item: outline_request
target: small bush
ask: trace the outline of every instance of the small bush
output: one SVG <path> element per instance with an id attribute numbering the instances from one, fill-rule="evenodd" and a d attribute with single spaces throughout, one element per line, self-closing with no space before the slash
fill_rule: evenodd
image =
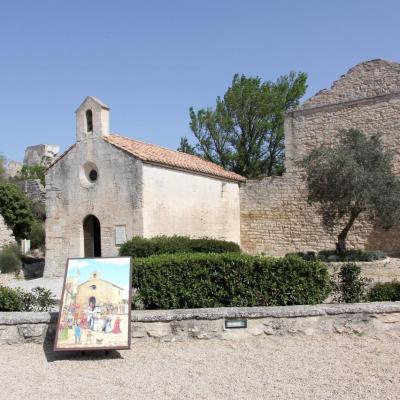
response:
<path id="1" fill-rule="evenodd" d="M 307 252 L 294 252 L 288 253 L 284 256 L 286 257 L 291 256 L 297 256 L 307 261 L 312 261 L 316 260 L 317 257 L 315 252 L 311 251 Z"/>
<path id="2" fill-rule="evenodd" d="M 1 273 L 18 272 L 21 268 L 21 264 L 20 251 L 18 246 L 14 245 L 4 246 L 0 253 L 0 269 Z"/>
<path id="3" fill-rule="evenodd" d="M 120 249 L 120 256 L 147 257 L 154 255 L 165 254 L 190 253 L 217 253 L 240 252 L 240 248 L 238 244 L 232 242 L 220 240 L 204 238 L 200 239 L 193 239 L 183 236 L 174 236 L 170 237 L 164 236 L 159 236 L 148 239 L 136 236 L 122 245 Z"/>
<path id="4" fill-rule="evenodd" d="M 49 311 L 56 303 L 53 295 L 51 291 L 45 288 L 37 287 L 30 292 L 25 291 L 19 288 L 14 289 L 0 286 L 0 311 Z"/>
<path id="5" fill-rule="evenodd" d="M 400 282 L 396 281 L 391 281 L 393 282 L 379 283 L 375 284 L 369 291 L 368 296 L 369 301 L 400 301 Z"/>
<path id="6" fill-rule="evenodd" d="M 370 262 L 368 261 L 382 260 L 386 258 L 387 258 L 387 254 L 382 251 L 378 250 L 375 250 L 371 251 L 364 251 L 363 254 L 362 259 L 359 261 L 365 261 Z"/>
<path id="7" fill-rule="evenodd" d="M 314 304 L 322 302 L 328 295 L 330 291 L 330 284 L 328 272 L 326 266 L 320 262 L 307 262 L 296 256 L 290 256 L 283 258 L 277 258 L 257 257 L 234 253 L 224 254 L 172 254 L 157 255 L 146 258 L 139 258 L 134 261 L 134 271 L 133 282 L 139 291 L 141 299 L 146 309 L 163 309 L 186 308 L 232 306 L 257 306 L 303 304 Z"/>
<path id="8" fill-rule="evenodd" d="M 332 285 L 335 300 L 339 302 L 352 303 L 356 303 L 365 301 L 367 297 L 366 292 L 370 280 L 367 278 L 361 277 L 361 267 L 354 263 L 347 263 L 342 265 L 338 274 L 334 275 Z"/>
<path id="9" fill-rule="evenodd" d="M 383 251 L 377 250 L 370 251 L 356 250 L 352 249 L 347 251 L 343 254 L 339 254 L 336 250 L 322 250 L 318 253 L 317 257 L 322 261 L 327 262 L 354 262 L 358 261 L 363 262 L 368 262 L 385 259 L 387 256 Z"/>
<path id="10" fill-rule="evenodd" d="M 8 312 L 17 311 L 23 311 L 23 304 L 20 293 L 18 290 L 0 286 L 0 311 Z"/>

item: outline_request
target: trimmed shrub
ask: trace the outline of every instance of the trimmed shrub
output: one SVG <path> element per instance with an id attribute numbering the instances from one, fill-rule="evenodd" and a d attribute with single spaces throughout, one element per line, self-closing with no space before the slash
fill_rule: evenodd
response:
<path id="1" fill-rule="evenodd" d="M 378 283 L 373 286 L 370 290 L 368 294 L 369 301 L 400 301 L 400 281 L 391 281 L 393 282 Z"/>
<path id="2" fill-rule="evenodd" d="M 290 256 L 282 258 L 255 257 L 234 253 L 224 254 L 193 254 L 157 255 L 146 258 L 136 259 L 134 263 L 133 282 L 139 291 L 141 299 L 146 309 L 164 309 L 233 306 L 259 306 L 305 304 L 316 304 L 322 302 L 328 295 L 330 291 L 330 280 L 326 266 L 320 262 L 308 262 L 296 256 Z"/>
<path id="3" fill-rule="evenodd" d="M 361 277 L 361 267 L 354 263 L 347 263 L 342 265 L 338 274 L 333 277 L 332 283 L 335 300 L 339 302 L 352 303 L 356 303 L 365 301 L 367 297 L 365 293 L 370 282 L 368 278 Z"/>
<path id="4" fill-rule="evenodd" d="M 56 303 L 53 295 L 51 291 L 45 288 L 37 287 L 30 292 L 25 291 L 19 288 L 14 289 L 0 286 L 0 311 L 49 311 Z"/>
<path id="5" fill-rule="evenodd" d="M 343 254 L 339 254 L 336 250 L 321 250 L 318 254 L 318 259 L 325 262 L 353 262 L 357 261 L 364 262 L 372 262 L 372 261 L 385 259 L 387 256 L 383 251 L 377 250 L 367 250 L 369 251 L 357 250 L 352 249 L 347 251 Z"/>
<path id="6" fill-rule="evenodd" d="M 217 253 L 240 252 L 240 248 L 238 244 L 232 242 L 220 240 L 204 238 L 198 239 L 194 239 L 184 236 L 157 236 L 149 239 L 137 236 L 122 245 L 119 252 L 121 256 L 144 257 L 148 257 L 153 255 L 166 254 L 189 253 Z"/>
<path id="7" fill-rule="evenodd" d="M 20 271 L 21 267 L 21 263 L 20 252 L 18 246 L 14 245 L 4 246 L 0 253 L 0 269 L 1 273 L 5 273 L 17 271 Z"/>

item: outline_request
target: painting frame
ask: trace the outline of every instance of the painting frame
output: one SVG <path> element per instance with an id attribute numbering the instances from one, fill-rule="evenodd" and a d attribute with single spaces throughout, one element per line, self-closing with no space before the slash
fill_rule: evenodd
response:
<path id="1" fill-rule="evenodd" d="M 116 256 L 117 257 L 84 257 L 68 258 L 66 262 L 65 272 L 64 274 L 62 291 L 59 310 L 53 349 L 54 352 L 71 351 L 95 351 L 102 350 L 106 351 L 111 350 L 127 350 L 131 349 L 131 314 L 132 292 L 132 256 L 124 256 L 120 257 Z M 104 345 L 100 346 L 88 346 L 76 347 L 78 346 L 61 347 L 58 345 L 59 341 L 60 326 L 62 319 L 62 312 L 64 304 L 65 295 L 69 266 L 70 262 L 76 260 L 101 260 L 129 259 L 128 298 L 128 308 L 127 315 L 128 321 L 127 332 L 128 336 L 127 345 L 122 345 L 108 346 Z"/>

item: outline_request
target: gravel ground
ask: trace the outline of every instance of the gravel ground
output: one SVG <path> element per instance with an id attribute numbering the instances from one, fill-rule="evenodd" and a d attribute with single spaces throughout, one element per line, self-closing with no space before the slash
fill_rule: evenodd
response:
<path id="1" fill-rule="evenodd" d="M 92 353 L 85 355 L 74 353 L 55 353 L 39 345 L 0 346 L 0 398 L 9 400 L 16 399 L 136 399 L 336 399 L 400 399 L 400 336 L 363 337 L 340 335 L 308 337 L 260 337 L 237 341 L 195 341 L 176 343 L 150 343 L 134 345 L 130 351 L 111 352 L 107 355 L 103 352 Z"/>

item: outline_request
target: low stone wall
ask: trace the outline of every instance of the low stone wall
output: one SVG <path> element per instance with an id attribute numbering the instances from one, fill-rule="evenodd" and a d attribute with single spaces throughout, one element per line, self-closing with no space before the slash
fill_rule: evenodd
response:
<path id="1" fill-rule="evenodd" d="M 400 334 L 400 302 L 378 302 L 374 303 L 346 304 L 332 304 L 278 307 L 224 308 L 176 310 L 132 311 L 132 344 L 144 341 L 181 341 L 197 339 L 218 339 L 227 340 L 266 335 L 301 335 L 348 334 L 367 335 L 387 332 Z M 46 340 L 54 340 L 57 313 L 10 313 L 2 312 L 0 316 L 0 344 L 18 344 L 31 342 L 42 343 Z M 225 329 L 225 321 L 231 319 L 245 319 L 248 327 L 237 329 Z"/>

